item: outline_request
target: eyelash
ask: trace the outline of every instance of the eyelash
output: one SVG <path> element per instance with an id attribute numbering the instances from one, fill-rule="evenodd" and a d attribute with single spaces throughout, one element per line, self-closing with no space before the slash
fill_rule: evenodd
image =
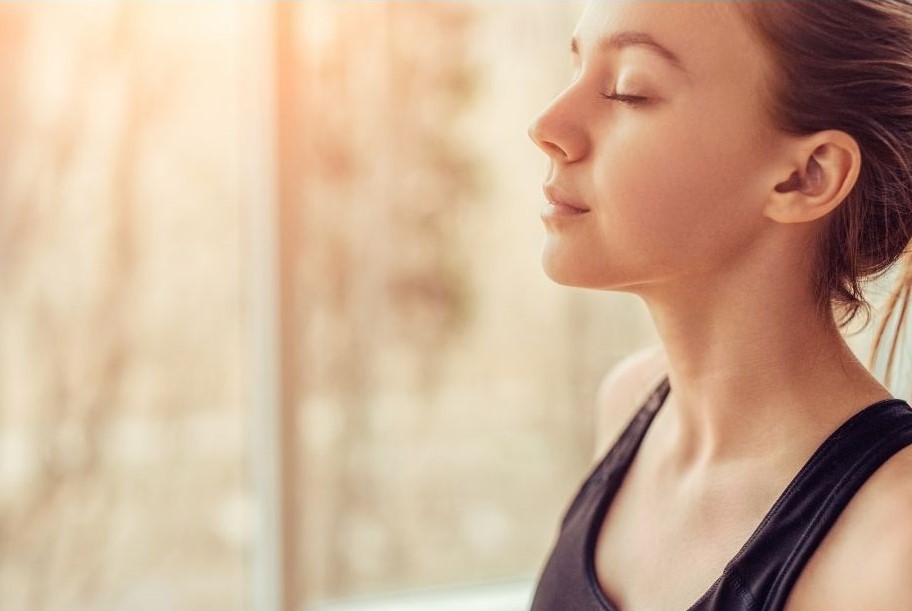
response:
<path id="1" fill-rule="evenodd" d="M 615 93 L 608 94 L 600 93 L 600 98 L 618 101 L 633 106 L 644 104 L 648 98 L 642 96 L 626 95 Z"/>

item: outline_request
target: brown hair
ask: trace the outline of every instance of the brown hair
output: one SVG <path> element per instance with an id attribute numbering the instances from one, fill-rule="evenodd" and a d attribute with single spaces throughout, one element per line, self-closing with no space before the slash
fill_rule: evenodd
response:
<path id="1" fill-rule="evenodd" d="M 885 306 L 886 314 L 877 331 L 871 350 L 869 368 L 873 367 L 885 331 L 896 309 L 900 310 L 885 374 L 888 381 L 912 288 L 912 257 L 908 248 L 912 239 L 912 5 L 909 0 L 757 0 L 735 3 L 770 54 L 776 72 L 767 77 L 764 104 L 773 124 L 786 134 L 807 135 L 830 128 L 844 131 L 857 141 L 863 158 L 858 179 L 846 199 L 828 216 L 815 252 L 815 298 L 821 313 L 834 316 L 840 329 L 846 327 L 861 310 L 865 315 L 864 329 L 871 321 L 871 307 L 863 295 L 862 286 L 883 276 L 899 259 L 904 267 Z"/>

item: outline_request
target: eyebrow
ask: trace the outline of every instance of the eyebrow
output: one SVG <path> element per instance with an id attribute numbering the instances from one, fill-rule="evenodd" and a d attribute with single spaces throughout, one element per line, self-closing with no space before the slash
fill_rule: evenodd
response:
<path id="1" fill-rule="evenodd" d="M 631 46 L 643 46 L 655 52 L 681 71 L 688 72 L 680 58 L 673 52 L 658 42 L 648 32 L 625 30 L 616 32 L 609 36 L 603 36 L 598 39 L 597 46 L 599 51 L 617 50 Z M 577 38 L 573 36 L 570 49 L 572 54 L 579 55 L 579 44 Z"/>

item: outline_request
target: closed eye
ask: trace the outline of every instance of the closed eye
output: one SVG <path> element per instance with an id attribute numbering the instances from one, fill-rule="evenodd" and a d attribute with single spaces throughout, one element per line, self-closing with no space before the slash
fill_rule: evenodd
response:
<path id="1" fill-rule="evenodd" d="M 648 97 L 640 96 L 620 94 L 615 92 L 610 94 L 601 93 L 599 94 L 601 98 L 618 101 L 633 106 L 642 104 L 648 100 Z"/>

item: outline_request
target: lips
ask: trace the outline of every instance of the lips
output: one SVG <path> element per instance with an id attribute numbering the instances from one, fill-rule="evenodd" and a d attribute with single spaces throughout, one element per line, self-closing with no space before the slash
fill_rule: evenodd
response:
<path id="1" fill-rule="evenodd" d="M 548 202 L 556 204 L 577 210 L 584 213 L 590 209 L 574 198 L 569 195 L 566 191 L 554 184 L 545 184 L 543 187 L 544 194 Z"/>

